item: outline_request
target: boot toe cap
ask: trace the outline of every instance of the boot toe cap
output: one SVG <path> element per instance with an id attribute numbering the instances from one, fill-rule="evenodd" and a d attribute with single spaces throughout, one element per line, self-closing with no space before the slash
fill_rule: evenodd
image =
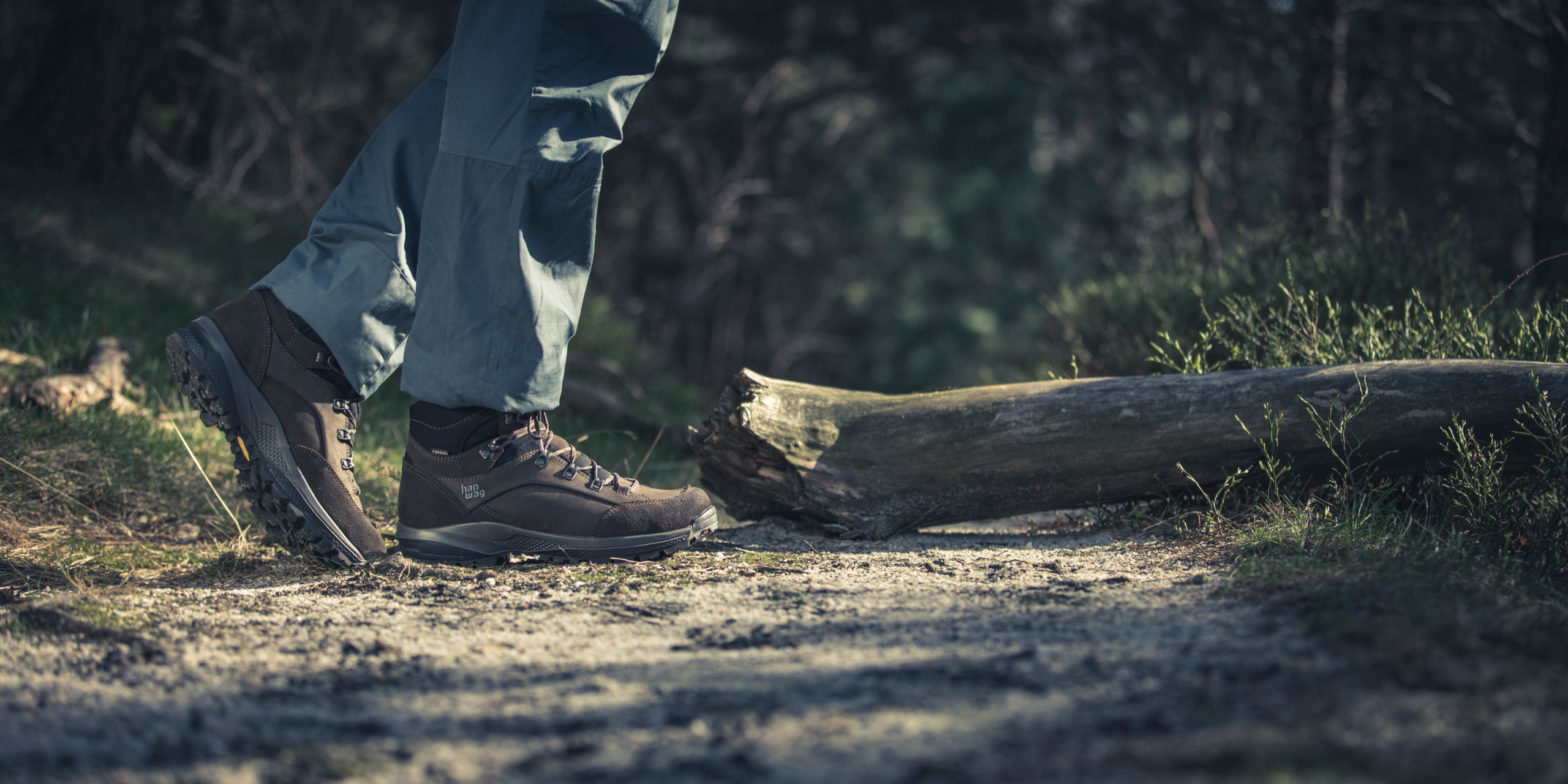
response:
<path id="1" fill-rule="evenodd" d="M 698 488 L 687 486 L 664 497 L 634 500 L 619 504 L 606 511 L 599 520 L 595 536 L 621 536 L 670 531 L 689 526 L 713 505 L 706 493 Z"/>

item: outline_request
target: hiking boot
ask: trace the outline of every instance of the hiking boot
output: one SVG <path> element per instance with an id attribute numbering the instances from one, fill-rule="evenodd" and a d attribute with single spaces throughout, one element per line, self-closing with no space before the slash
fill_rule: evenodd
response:
<path id="1" fill-rule="evenodd" d="M 284 308 L 269 290 L 251 291 L 178 330 L 166 340 L 166 354 L 175 378 L 207 426 L 216 426 L 228 440 L 244 494 L 273 537 L 290 550 L 334 566 L 363 564 L 366 555 L 385 553 L 384 539 L 364 515 L 354 474 L 352 444 L 360 412 L 357 395 L 317 335 Z"/>
<path id="2" fill-rule="evenodd" d="M 560 562 L 613 559 L 653 560 L 683 549 L 716 526 L 717 513 L 704 491 L 688 486 L 678 490 L 658 490 L 607 471 L 550 430 L 545 413 L 505 414 L 480 409 L 451 410 L 415 403 L 402 474 L 397 535 L 405 556 L 464 565 L 504 564 L 513 553 Z"/>

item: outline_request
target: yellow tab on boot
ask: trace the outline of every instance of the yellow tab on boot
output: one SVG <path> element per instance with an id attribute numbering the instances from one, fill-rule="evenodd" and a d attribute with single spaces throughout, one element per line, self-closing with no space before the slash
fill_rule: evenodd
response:
<path id="1" fill-rule="evenodd" d="M 248 450 L 242 437 L 236 436 L 236 440 L 244 457 L 247 462 L 251 461 L 251 458 L 248 452 Z"/>

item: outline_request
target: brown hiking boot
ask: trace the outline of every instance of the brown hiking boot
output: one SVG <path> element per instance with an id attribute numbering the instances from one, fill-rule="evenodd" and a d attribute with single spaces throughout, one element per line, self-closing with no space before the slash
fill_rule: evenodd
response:
<path id="1" fill-rule="evenodd" d="M 543 412 L 525 415 L 501 414 L 480 409 L 438 411 L 461 416 L 442 422 L 422 422 L 416 403 L 402 474 L 397 535 L 405 556 L 466 565 L 504 564 L 513 553 L 562 562 L 619 558 L 650 561 L 684 548 L 716 526 L 717 514 L 706 493 L 690 486 L 677 490 L 654 489 L 607 471 L 551 431 Z"/>
<path id="2" fill-rule="evenodd" d="M 358 397 L 319 339 L 300 325 L 269 291 L 251 291 L 176 331 L 165 343 L 172 373 L 206 425 L 219 427 L 230 444 L 242 489 L 270 533 L 288 549 L 330 564 L 344 566 L 362 563 L 366 555 L 385 553 L 384 539 L 364 515 L 353 473 L 352 442 L 359 417 Z"/>

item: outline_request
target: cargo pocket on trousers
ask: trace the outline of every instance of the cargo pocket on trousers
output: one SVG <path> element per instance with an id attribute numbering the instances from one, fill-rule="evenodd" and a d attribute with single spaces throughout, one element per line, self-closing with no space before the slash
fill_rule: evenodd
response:
<path id="1" fill-rule="evenodd" d="M 593 252 L 599 183 L 599 161 L 583 161 L 570 167 L 570 177 L 548 166 L 528 167 L 527 202 L 520 229 L 529 254 L 537 262 L 547 265 L 574 265 L 586 272 L 591 262 Z"/>

